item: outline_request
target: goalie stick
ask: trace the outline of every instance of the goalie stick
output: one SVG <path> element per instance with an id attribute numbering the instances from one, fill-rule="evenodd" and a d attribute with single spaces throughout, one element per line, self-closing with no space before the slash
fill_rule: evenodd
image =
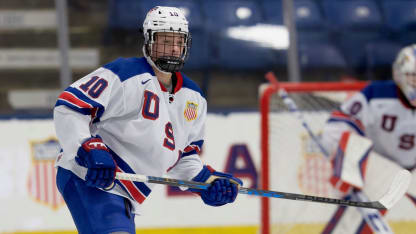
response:
<path id="1" fill-rule="evenodd" d="M 278 95 L 282 98 L 284 103 L 290 112 L 294 113 L 295 117 L 300 121 L 310 137 L 315 143 L 326 158 L 331 157 L 327 151 L 313 132 L 306 121 L 303 116 L 300 112 L 296 104 L 288 95 L 285 89 L 279 88 L 277 80 L 273 73 L 270 72 L 266 74 L 266 78 L 278 89 Z M 376 210 L 371 211 L 363 209 L 361 207 L 357 207 L 360 213 L 370 228 L 374 233 L 380 233 L 391 234 L 393 233 L 391 229 L 387 223 L 383 219 L 381 214 Z M 369 200 L 367 196 L 361 191 L 353 191 L 351 195 L 352 199 L 354 199 L 360 202 L 368 202 Z M 400 200 L 404 195 L 407 189 L 408 188 L 404 189 L 402 194 L 398 193 L 397 194 L 396 200 L 392 205 Z M 374 217 L 378 217 L 381 222 L 381 227 L 378 227 L 376 223 L 373 221 Z M 403 170 L 403 173 L 406 174 L 406 172 L 411 176 L 407 170 Z M 410 185 L 410 177 L 408 184 L 407 187 Z"/>
<path id="2" fill-rule="evenodd" d="M 300 194 L 282 192 L 274 191 L 253 189 L 244 187 L 239 187 L 239 193 L 242 194 L 252 195 L 264 197 L 285 199 L 332 204 L 347 206 L 361 207 L 375 209 L 389 209 L 403 196 L 409 185 L 410 181 L 410 173 L 405 170 L 397 173 L 388 192 L 378 201 L 363 202 L 337 199 L 324 197 L 312 196 Z M 181 187 L 186 187 L 196 189 L 206 190 L 210 185 L 209 183 L 205 183 L 168 178 L 125 173 L 117 172 L 115 179 L 159 184 Z"/>

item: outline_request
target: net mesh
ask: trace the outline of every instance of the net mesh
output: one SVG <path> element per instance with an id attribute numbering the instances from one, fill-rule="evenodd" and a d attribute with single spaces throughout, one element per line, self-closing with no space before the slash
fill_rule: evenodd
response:
<path id="1" fill-rule="evenodd" d="M 288 95 L 296 104 L 301 111 L 325 111 L 327 112 L 338 108 L 343 100 L 351 94 L 351 92 L 331 91 L 333 92 L 317 92 L 319 91 L 312 92 L 308 92 L 289 92 Z M 271 113 L 276 112 L 288 111 L 288 109 L 283 102 L 282 98 L 276 93 L 271 97 L 270 108 Z"/>

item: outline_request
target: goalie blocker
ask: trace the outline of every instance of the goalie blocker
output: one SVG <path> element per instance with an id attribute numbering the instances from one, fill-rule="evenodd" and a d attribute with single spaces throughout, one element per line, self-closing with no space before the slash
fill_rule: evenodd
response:
<path id="1" fill-rule="evenodd" d="M 385 192 L 386 188 L 391 182 L 396 174 L 404 169 L 392 161 L 380 155 L 372 150 L 372 141 L 369 139 L 360 135 L 346 131 L 342 135 L 338 144 L 338 148 L 332 157 L 331 162 L 333 166 L 333 175 L 330 180 L 331 183 L 335 188 L 344 193 L 348 193 L 352 188 L 360 189 L 372 199 L 375 199 L 381 196 Z M 408 194 L 415 196 L 416 194 L 416 174 L 413 170 L 411 184 L 408 190 Z"/>

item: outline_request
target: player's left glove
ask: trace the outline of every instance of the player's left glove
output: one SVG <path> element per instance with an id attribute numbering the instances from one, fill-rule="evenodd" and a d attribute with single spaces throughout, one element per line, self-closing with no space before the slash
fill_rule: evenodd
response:
<path id="1" fill-rule="evenodd" d="M 243 185 L 243 182 L 239 179 L 230 174 L 226 173 L 218 172 L 213 169 L 209 166 L 204 166 L 200 173 L 192 179 L 193 181 L 202 182 L 211 184 L 207 190 L 201 190 L 191 189 L 191 191 L 199 193 L 204 203 L 211 206 L 221 206 L 230 203 L 234 202 L 238 193 L 238 187 Z"/>

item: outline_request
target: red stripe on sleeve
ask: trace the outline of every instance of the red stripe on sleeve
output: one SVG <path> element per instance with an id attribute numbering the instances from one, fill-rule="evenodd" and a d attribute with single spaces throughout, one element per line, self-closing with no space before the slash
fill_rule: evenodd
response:
<path id="1" fill-rule="evenodd" d="M 90 104 L 86 102 L 79 99 L 74 95 L 73 94 L 66 91 L 64 91 L 58 98 L 66 101 L 79 107 L 80 108 L 91 108 L 94 107 Z"/>

